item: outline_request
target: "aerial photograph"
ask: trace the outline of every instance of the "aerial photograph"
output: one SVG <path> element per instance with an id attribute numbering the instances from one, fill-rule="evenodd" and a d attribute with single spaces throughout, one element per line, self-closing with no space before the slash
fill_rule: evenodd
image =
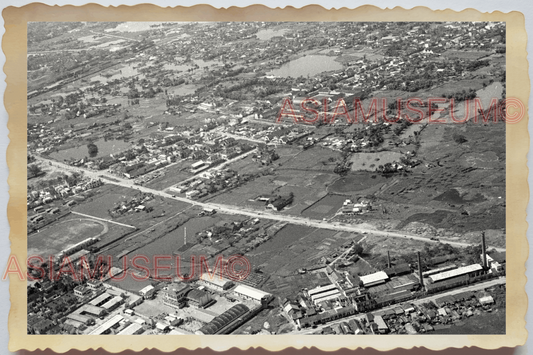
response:
<path id="1" fill-rule="evenodd" d="M 504 22 L 29 22 L 27 28 L 27 334 L 112 335 L 379 335 L 506 334 L 506 27 Z"/>

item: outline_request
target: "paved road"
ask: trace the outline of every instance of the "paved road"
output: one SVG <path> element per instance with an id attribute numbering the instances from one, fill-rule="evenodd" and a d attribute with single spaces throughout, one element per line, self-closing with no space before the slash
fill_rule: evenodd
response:
<path id="1" fill-rule="evenodd" d="M 55 166 L 70 171 L 82 172 L 87 176 L 98 180 L 102 175 L 109 176 L 113 179 L 113 183 L 120 186 L 137 189 L 137 190 L 167 198 L 170 198 L 184 202 L 206 209 L 215 209 L 223 213 L 237 215 L 243 215 L 255 218 L 267 219 L 315 228 L 366 234 L 385 237 L 399 238 L 417 240 L 430 243 L 440 243 L 438 241 L 416 235 L 400 232 L 383 231 L 359 227 L 339 222 L 330 222 L 295 216 L 284 215 L 266 211 L 259 211 L 239 206 L 228 205 L 206 202 L 201 202 L 173 195 L 166 192 L 153 189 L 147 187 L 134 185 L 132 180 L 125 179 L 100 171 L 94 171 L 78 167 L 75 167 L 36 156 L 37 159 L 46 162 L 50 162 Z M 466 247 L 472 245 L 478 245 L 478 243 L 471 244 L 462 242 L 448 241 L 442 241 L 456 247 Z M 493 247 L 498 251 L 504 252 L 506 248 L 499 248 Z M 494 248 L 489 245 L 488 248 Z M 234 159 L 243 157 L 241 156 Z"/>
<path id="2" fill-rule="evenodd" d="M 445 296 L 452 295 L 468 291 L 478 291 L 492 286 L 506 283 L 506 277 L 500 277 L 502 278 L 495 279 L 480 283 L 459 288 L 449 291 L 433 295 L 420 299 L 415 300 L 408 302 L 417 305 L 423 304 Z M 347 321 L 351 319 L 356 319 L 360 320 L 367 313 L 361 313 L 356 315 L 344 318 L 330 322 L 324 325 L 321 325 L 316 328 L 308 328 L 301 330 L 296 330 L 288 334 L 292 334 L 301 335 L 310 334 L 321 331 L 323 328 L 328 327 L 332 325 Z M 396 308 L 398 304 L 386 307 L 375 311 L 380 311 L 392 309 Z"/>

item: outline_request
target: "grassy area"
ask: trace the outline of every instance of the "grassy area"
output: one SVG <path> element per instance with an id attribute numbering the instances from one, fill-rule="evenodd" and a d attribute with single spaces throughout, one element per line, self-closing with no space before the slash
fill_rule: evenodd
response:
<path id="1" fill-rule="evenodd" d="M 506 334 L 506 312 L 505 308 L 501 308 L 489 313 L 483 313 L 470 318 L 466 318 L 448 328 L 438 329 L 434 331 L 427 333 L 428 335 L 441 334 Z"/>
<path id="2" fill-rule="evenodd" d="M 358 171 L 362 170 L 369 171 L 375 171 L 379 165 L 383 165 L 387 163 L 399 162 L 403 154 L 399 152 L 387 151 L 381 151 L 383 152 L 367 153 L 354 153 L 351 157 L 349 162 L 352 162 L 351 171 Z"/>
<path id="3" fill-rule="evenodd" d="M 303 216 L 317 219 L 328 218 L 334 215 L 339 209 L 343 204 L 346 199 L 346 196 L 329 194 L 314 204 L 301 212 Z"/>
<path id="4" fill-rule="evenodd" d="M 28 236 L 28 255 L 40 255 L 44 257 L 55 254 L 71 246 L 88 238 L 99 237 L 101 240 L 97 245 L 111 241 L 133 231 L 133 229 L 110 223 L 73 214 L 71 214 L 46 227 L 37 232 Z"/>
<path id="5" fill-rule="evenodd" d="M 355 173 L 351 173 L 343 177 L 341 177 L 337 180 L 330 186 L 329 185 L 328 191 L 332 193 L 347 194 L 359 193 L 363 191 L 374 187 L 378 188 L 388 181 L 388 178 L 386 177 L 368 172 L 359 172 Z"/>

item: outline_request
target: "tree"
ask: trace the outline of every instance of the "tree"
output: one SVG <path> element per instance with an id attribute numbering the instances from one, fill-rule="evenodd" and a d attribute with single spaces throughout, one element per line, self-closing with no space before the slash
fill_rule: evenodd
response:
<path id="1" fill-rule="evenodd" d="M 467 140 L 463 135 L 456 133 L 454 133 L 453 136 L 454 141 L 459 144 L 461 144 L 467 142 Z"/>
<path id="2" fill-rule="evenodd" d="M 353 248 L 354 253 L 358 255 L 361 255 L 362 254 L 364 249 L 360 244 L 356 243 Z"/>
<path id="3" fill-rule="evenodd" d="M 87 146 L 90 158 L 91 157 L 95 157 L 98 153 L 98 147 L 93 143 L 89 143 Z"/>
<path id="4" fill-rule="evenodd" d="M 28 166 L 28 175 L 35 176 L 37 176 L 41 174 L 42 172 L 41 168 L 37 165 L 36 164 L 32 164 Z"/>

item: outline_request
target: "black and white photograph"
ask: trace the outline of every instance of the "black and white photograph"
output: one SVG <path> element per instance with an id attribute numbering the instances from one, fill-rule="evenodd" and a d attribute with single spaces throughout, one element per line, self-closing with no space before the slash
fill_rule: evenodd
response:
<path id="1" fill-rule="evenodd" d="M 415 335 L 506 335 L 506 125 L 516 117 L 506 113 L 506 54 L 506 22 L 52 22 L 27 23 L 27 261 L 27 335 Z"/>

